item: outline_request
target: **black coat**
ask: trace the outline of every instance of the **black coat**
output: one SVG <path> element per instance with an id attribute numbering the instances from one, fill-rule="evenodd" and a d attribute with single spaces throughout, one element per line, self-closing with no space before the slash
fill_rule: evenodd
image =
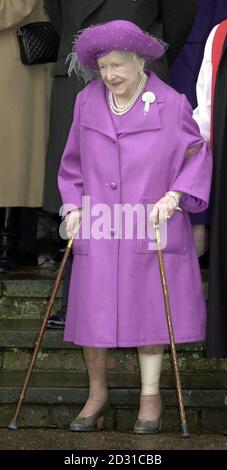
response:
<path id="1" fill-rule="evenodd" d="M 212 219 L 211 224 L 209 275 L 208 309 L 207 332 L 207 353 L 208 357 L 227 357 L 227 85 L 227 38 L 226 38 L 216 80 L 214 100 L 213 119 L 213 178 L 211 198 Z"/>
<path id="2" fill-rule="evenodd" d="M 181 48 L 192 26 L 196 12 L 198 0 L 152 0 L 46 0 L 44 2 L 48 15 L 61 37 L 58 59 L 53 69 L 54 78 L 52 92 L 51 109 L 50 130 L 46 164 L 46 172 L 44 202 L 44 209 L 58 213 L 61 202 L 57 186 L 57 175 L 60 161 L 66 141 L 72 119 L 72 112 L 76 94 L 84 85 L 75 76 L 70 78 L 67 75 L 67 66 L 64 61 L 72 48 L 73 37 L 78 31 L 91 25 L 117 19 L 124 19 L 134 22 L 144 30 L 149 32 L 169 43 L 170 47 L 167 54 L 154 64 L 153 68 L 162 80 L 168 80 L 168 67 L 172 62 Z"/>

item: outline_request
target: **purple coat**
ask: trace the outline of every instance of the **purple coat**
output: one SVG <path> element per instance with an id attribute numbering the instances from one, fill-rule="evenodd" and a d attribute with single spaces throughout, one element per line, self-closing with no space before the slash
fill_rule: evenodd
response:
<path id="1" fill-rule="evenodd" d="M 188 212 L 198 212 L 207 208 L 211 178 L 211 155 L 208 147 L 201 137 L 196 123 L 192 119 L 192 110 L 184 95 L 179 94 L 151 73 L 145 90 L 154 91 L 156 98 L 147 115 L 143 114 L 144 102 L 139 98 L 133 108 L 123 117 L 117 131 L 112 119 L 107 100 L 105 84 L 99 80 L 88 85 L 77 95 L 73 121 L 59 170 L 59 186 L 63 203 L 74 203 L 80 208 L 82 195 L 91 196 L 91 204 L 104 203 L 113 208 L 115 203 L 145 204 L 157 202 L 168 190 L 177 190 L 185 193 L 181 201 L 182 212 L 175 213 L 168 222 L 167 244 L 164 250 L 164 258 L 176 343 L 203 341 L 205 334 L 205 308 L 198 262 Z M 103 347 L 125 347 L 169 343 L 157 254 L 148 249 L 149 239 L 116 239 L 109 223 L 104 229 L 110 235 L 108 239 L 79 239 L 74 242 L 74 256 L 64 340 L 84 346 Z M 134 220 L 134 235 L 136 232 L 136 220 Z"/>

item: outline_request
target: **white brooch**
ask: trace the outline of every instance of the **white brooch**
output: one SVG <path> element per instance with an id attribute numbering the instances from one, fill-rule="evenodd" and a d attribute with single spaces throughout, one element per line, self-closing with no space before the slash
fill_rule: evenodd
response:
<path id="1" fill-rule="evenodd" d="M 142 101 L 145 102 L 144 109 L 144 115 L 149 112 L 150 104 L 154 103 L 156 99 L 155 93 L 147 91 L 149 92 L 145 92 L 142 96 Z"/>

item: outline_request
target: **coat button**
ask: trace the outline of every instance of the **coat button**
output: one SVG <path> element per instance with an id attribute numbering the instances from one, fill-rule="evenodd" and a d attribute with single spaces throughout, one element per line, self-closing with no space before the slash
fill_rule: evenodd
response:
<path id="1" fill-rule="evenodd" d="M 117 188 L 117 184 L 115 182 L 111 182 L 110 185 L 111 189 L 115 190 Z"/>
<path id="2" fill-rule="evenodd" d="M 114 236 L 116 232 L 116 229 L 112 228 L 110 228 L 110 232 L 111 236 Z"/>

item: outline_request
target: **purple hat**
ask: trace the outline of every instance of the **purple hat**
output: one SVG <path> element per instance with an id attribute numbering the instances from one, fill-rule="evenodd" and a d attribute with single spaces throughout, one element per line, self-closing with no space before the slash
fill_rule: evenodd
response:
<path id="1" fill-rule="evenodd" d="M 168 45 L 151 35 L 142 31 L 138 26 L 131 22 L 123 20 L 115 20 L 104 24 L 103 24 L 90 27 L 83 31 L 76 39 L 73 52 L 68 58 L 71 60 L 69 69 L 69 73 L 74 69 L 77 73 L 78 71 L 76 64 L 80 63 L 83 68 L 93 71 L 98 69 L 97 62 L 98 58 L 107 54 L 114 50 L 129 52 L 134 52 L 139 56 L 144 58 L 145 62 L 152 62 L 163 55 Z"/>

